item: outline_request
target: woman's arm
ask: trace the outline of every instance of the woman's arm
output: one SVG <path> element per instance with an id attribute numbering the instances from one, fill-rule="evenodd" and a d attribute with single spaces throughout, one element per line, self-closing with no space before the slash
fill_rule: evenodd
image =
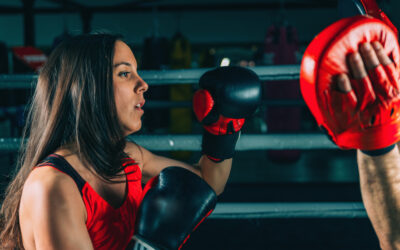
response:
<path id="1" fill-rule="evenodd" d="M 261 102 L 261 83 L 257 75 L 252 71 L 248 69 L 240 67 L 221 67 L 208 71 L 200 77 L 199 84 L 200 89 L 195 92 L 193 99 L 193 110 L 197 119 L 203 126 L 203 136 L 201 146 L 201 150 L 203 154 L 198 163 L 198 172 L 195 167 L 184 163 L 155 155 L 144 149 L 136 150 L 142 152 L 143 166 L 143 174 L 150 176 L 154 176 L 167 166 L 181 166 L 196 172 L 214 189 L 217 194 L 221 194 L 223 191 L 230 173 L 236 143 L 239 137 L 241 128 L 244 124 L 246 118 L 250 117 L 258 107 Z"/>
<path id="2" fill-rule="evenodd" d="M 86 218 L 86 210 L 79 192 L 75 184 L 72 179 L 56 170 L 49 167 L 43 167 L 34 170 L 28 178 L 24 186 L 19 213 L 21 230 L 25 247 L 27 249 L 93 249 L 93 247 L 85 224 Z"/>
<path id="3" fill-rule="evenodd" d="M 161 170 L 169 166 L 177 166 L 185 168 L 195 173 L 203 178 L 214 190 L 218 195 L 222 193 L 228 179 L 232 163 L 232 159 L 228 159 L 218 163 L 212 161 L 206 156 L 204 154 L 196 165 L 192 165 L 172 159 L 154 154 L 146 149 L 131 142 L 127 142 L 126 152 L 134 159 L 137 161 L 142 170 L 143 177 L 143 181 L 147 182 L 150 178 L 159 174 Z"/>
<path id="4" fill-rule="evenodd" d="M 365 154 L 358 150 L 357 156 L 360 179 L 361 190 L 364 204 L 369 217 L 380 241 L 382 249 L 400 249 L 400 154 L 397 147 L 384 155 L 373 157 Z"/>

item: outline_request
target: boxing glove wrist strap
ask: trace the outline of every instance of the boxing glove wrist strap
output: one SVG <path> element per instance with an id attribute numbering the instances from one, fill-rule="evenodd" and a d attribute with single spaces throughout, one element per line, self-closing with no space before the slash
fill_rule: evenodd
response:
<path id="1" fill-rule="evenodd" d="M 215 162 L 221 162 L 226 159 L 232 158 L 234 154 L 235 150 L 236 143 L 239 137 L 240 132 L 230 134 L 222 135 L 215 135 L 208 132 L 204 130 L 202 141 L 202 153 L 208 156 L 209 159 Z"/>
<path id="2" fill-rule="evenodd" d="M 360 150 L 365 154 L 371 156 L 379 156 L 387 153 L 391 151 L 396 145 L 397 144 L 393 144 L 393 145 L 380 149 L 376 150 Z"/>
<path id="3" fill-rule="evenodd" d="M 157 250 L 161 248 L 154 247 L 150 245 L 142 239 L 141 238 L 141 237 L 136 235 L 132 238 L 135 240 L 135 243 L 132 249 L 133 250 Z"/>

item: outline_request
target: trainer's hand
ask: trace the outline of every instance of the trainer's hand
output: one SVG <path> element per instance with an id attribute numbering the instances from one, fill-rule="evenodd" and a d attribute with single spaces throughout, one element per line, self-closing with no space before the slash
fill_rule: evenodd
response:
<path id="1" fill-rule="evenodd" d="M 351 76 L 356 80 L 360 80 L 364 78 L 369 74 L 366 72 L 372 70 L 380 65 L 386 66 L 393 63 L 389 57 L 383 52 L 382 45 L 378 42 L 374 42 L 372 43 L 367 43 L 361 44 L 359 52 L 352 53 L 348 56 L 349 68 Z M 334 82 L 338 90 L 344 93 L 351 92 L 352 88 L 349 76 L 343 73 L 334 78 Z"/>
<path id="2" fill-rule="evenodd" d="M 348 56 L 348 63 L 350 75 L 342 74 L 338 75 L 334 80 L 334 86 L 343 96 L 353 92 L 352 79 L 354 84 L 360 83 L 364 83 L 366 89 L 370 89 L 370 93 L 359 106 L 360 110 L 368 109 L 368 105 L 378 101 L 384 109 L 393 109 L 389 112 L 394 113 L 394 108 L 391 102 L 399 100 L 399 78 L 398 73 L 394 68 L 393 63 L 384 51 L 382 45 L 378 42 L 374 42 L 361 44 L 358 52 L 353 53 Z M 385 145 L 377 150 L 364 150 L 364 153 L 372 155 L 380 155 L 389 151 L 393 148 L 393 145 Z M 373 126 L 377 118 L 382 120 L 386 117 L 379 117 L 379 113 L 376 115 L 370 115 L 371 120 L 366 122 Z M 346 113 L 353 113 L 353 111 L 343 110 L 343 114 Z M 376 140 L 367 138 L 370 141 Z M 367 80 L 371 78 L 372 82 Z M 361 100 L 362 96 L 357 99 Z"/>
<path id="3" fill-rule="evenodd" d="M 301 90 L 305 101 L 318 123 L 338 146 L 345 149 L 359 149 L 365 151 L 380 151 L 395 144 L 400 138 L 400 101 L 399 88 L 400 54 L 397 36 L 391 28 L 381 21 L 373 18 L 362 16 L 358 16 L 350 18 L 342 19 L 331 25 L 321 32 L 311 43 L 305 51 L 301 66 L 300 77 Z"/>

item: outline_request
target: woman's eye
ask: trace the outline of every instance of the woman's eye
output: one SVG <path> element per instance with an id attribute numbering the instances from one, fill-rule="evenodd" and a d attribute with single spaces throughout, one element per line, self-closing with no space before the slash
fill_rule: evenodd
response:
<path id="1" fill-rule="evenodd" d="M 121 77 L 127 78 L 130 72 L 120 72 L 118 75 Z"/>

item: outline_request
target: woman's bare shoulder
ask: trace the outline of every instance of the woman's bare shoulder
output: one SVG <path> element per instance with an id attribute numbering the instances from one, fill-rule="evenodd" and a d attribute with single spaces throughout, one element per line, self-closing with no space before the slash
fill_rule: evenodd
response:
<path id="1" fill-rule="evenodd" d="M 25 207 L 31 208 L 37 206 L 49 206 L 51 207 L 59 205 L 65 205 L 71 203 L 71 207 L 80 207 L 72 204 L 82 200 L 80 193 L 77 186 L 72 178 L 58 170 L 51 167 L 44 166 L 33 169 L 29 175 L 24 185 L 21 200 L 21 210 Z"/>
<path id="2" fill-rule="evenodd" d="M 52 246 L 56 249 L 92 249 L 90 238 L 85 224 L 87 219 L 87 215 L 84 203 L 77 186 L 72 178 L 52 167 L 43 166 L 33 170 L 28 177 L 24 185 L 20 206 L 19 215 L 21 231 L 27 241 L 36 246 L 37 249 L 46 246 Z"/>
<path id="3" fill-rule="evenodd" d="M 58 187 L 66 185 L 67 188 L 70 185 L 74 184 L 73 179 L 66 174 L 52 167 L 48 166 L 38 167 L 33 169 L 29 175 L 24 185 L 24 189 L 39 188 L 43 188 L 47 189 L 50 188 L 52 189 Z"/>

